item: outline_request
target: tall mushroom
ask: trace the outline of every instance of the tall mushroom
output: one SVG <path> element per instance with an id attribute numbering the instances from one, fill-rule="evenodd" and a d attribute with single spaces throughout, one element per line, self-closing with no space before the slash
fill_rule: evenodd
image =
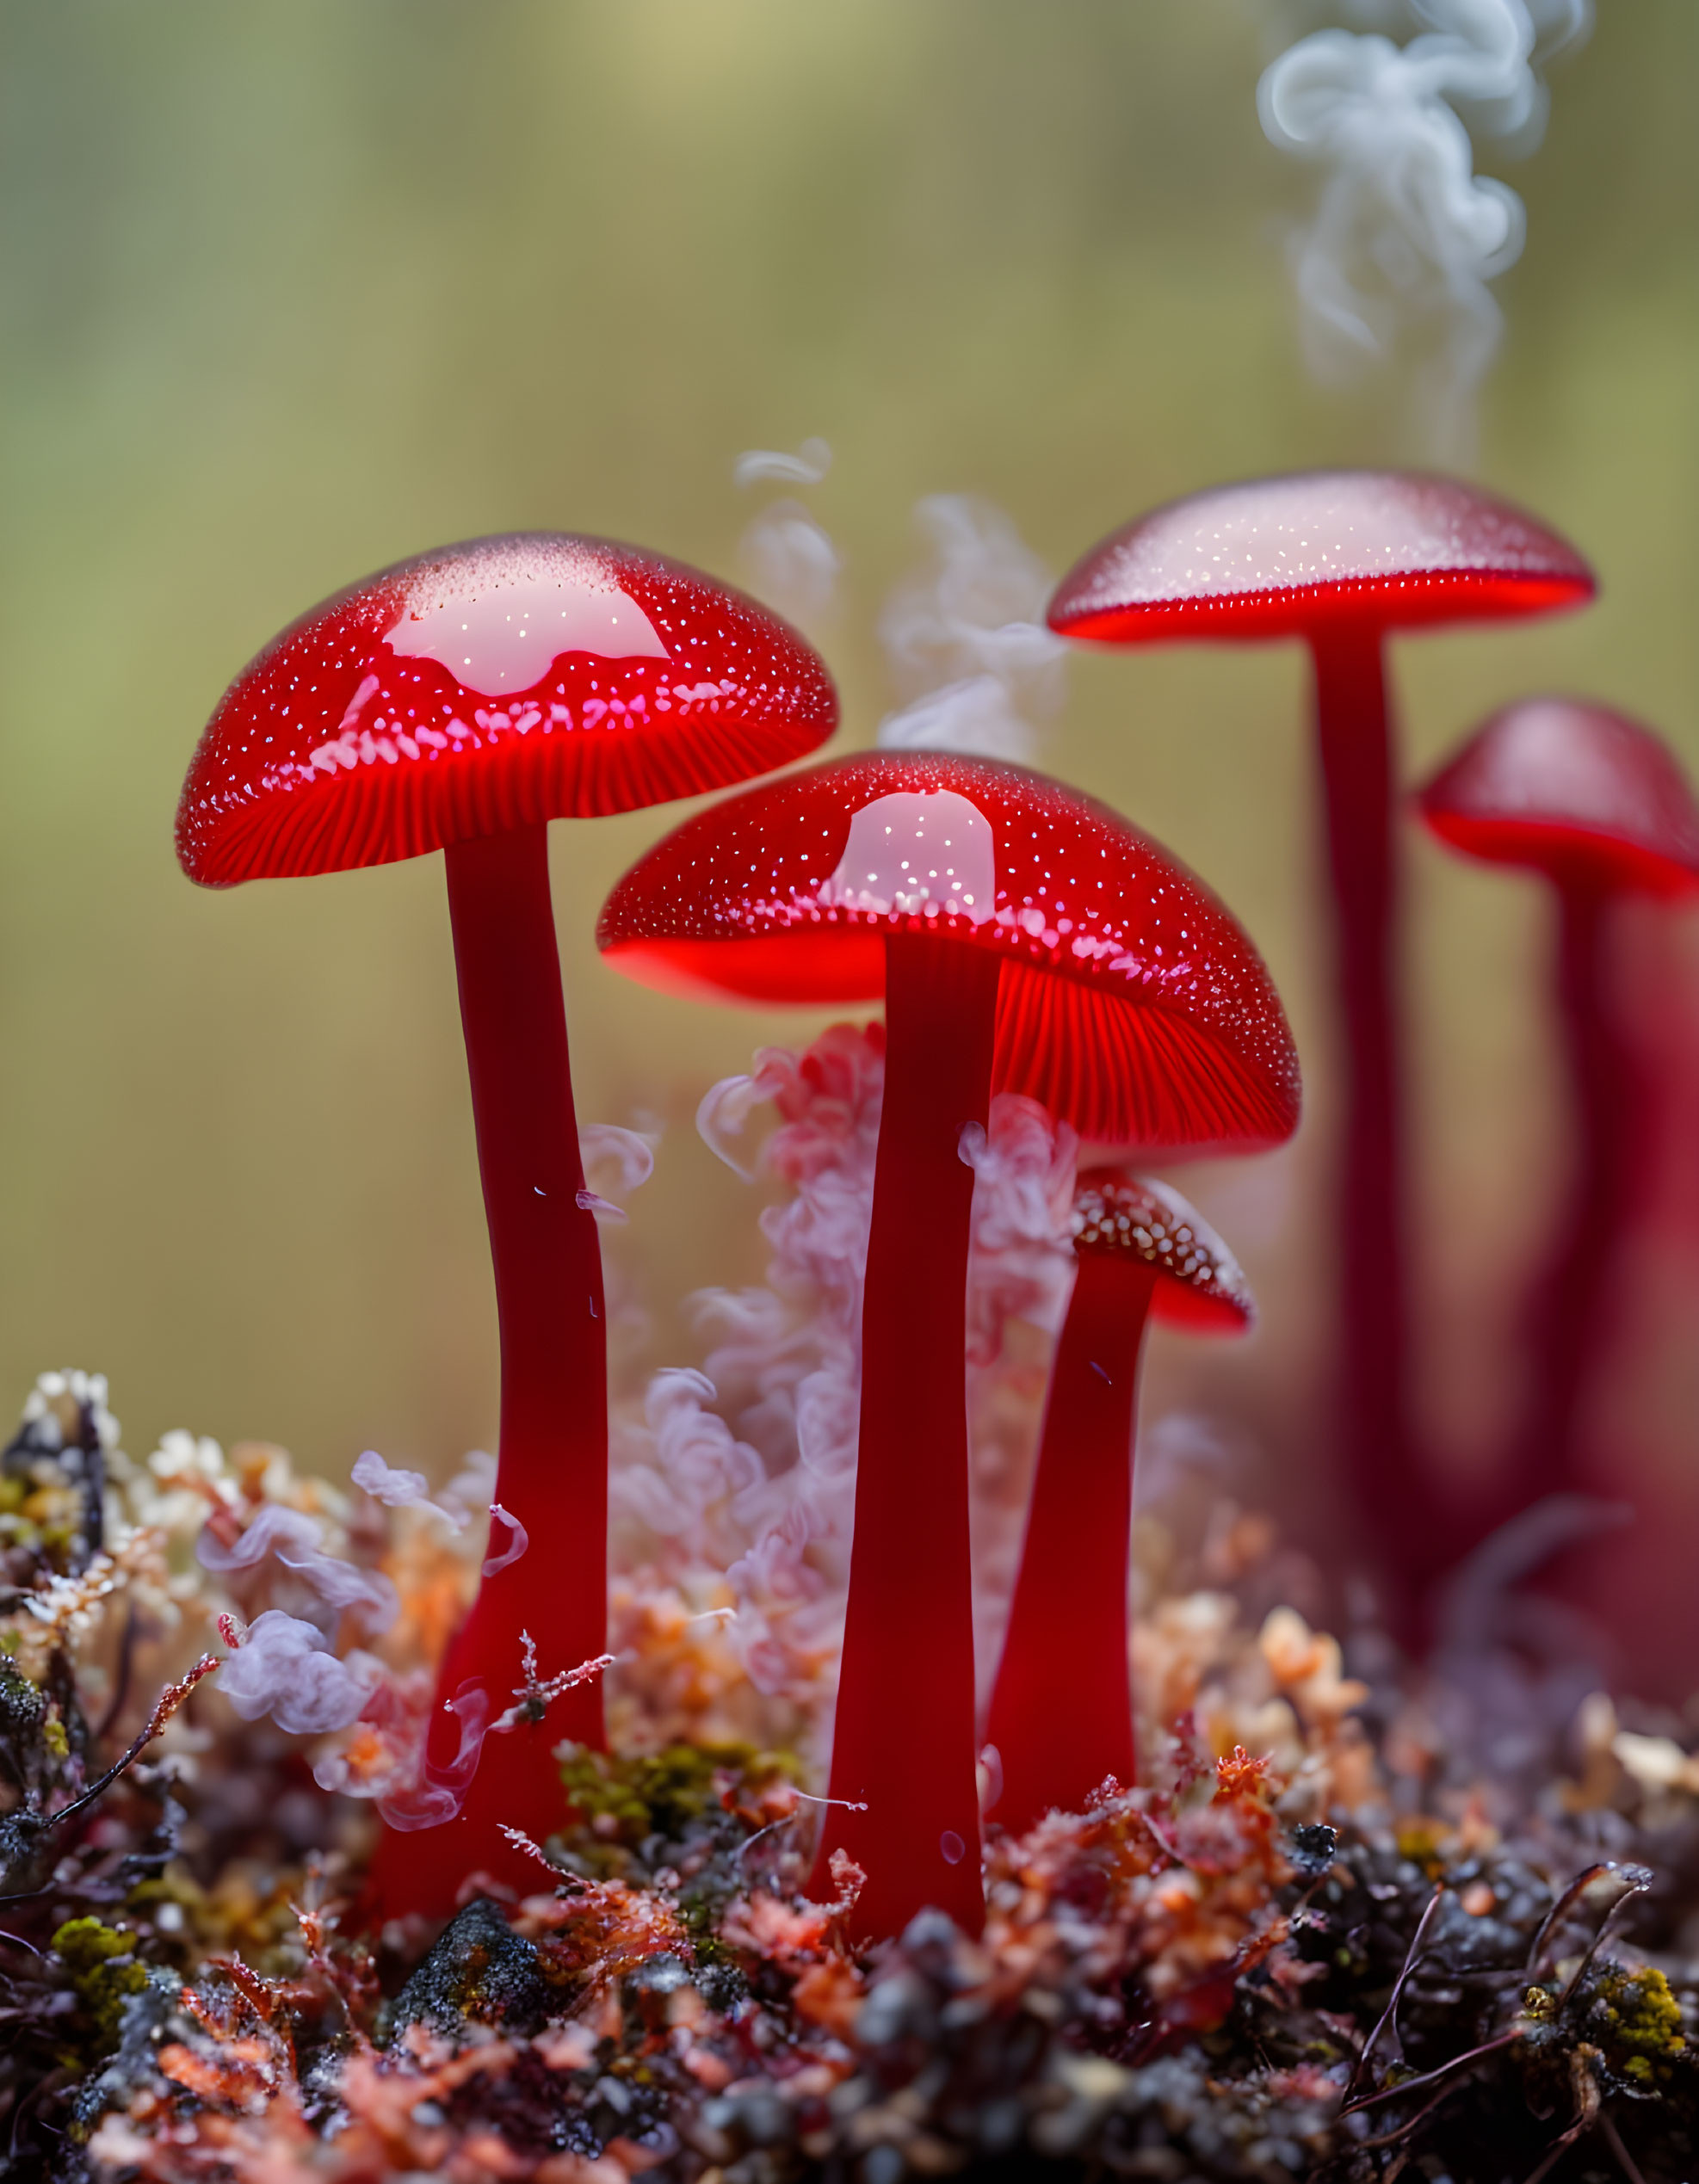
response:
<path id="1" fill-rule="evenodd" d="M 1373 1533 L 1386 1575 L 1407 1597 L 1435 1573 L 1448 1552 L 1444 1525 L 1413 1468 L 1406 1409 L 1398 1063 L 1393 972 L 1397 940 L 1391 824 L 1393 782 L 1382 654 L 1385 635 L 1394 630 L 1523 616 L 1577 606 L 1593 594 L 1592 573 L 1567 544 L 1522 511 L 1450 478 L 1388 472 L 1338 472 L 1263 479 L 1202 492 L 1139 518 L 1098 545 L 1065 577 L 1048 609 L 1051 626 L 1069 637 L 1122 646 L 1171 638 L 1239 642 L 1296 636 L 1311 649 L 1347 1074 L 1339 1234 L 1341 1440 L 1349 1491 Z"/>
<path id="2" fill-rule="evenodd" d="M 394 566 L 337 595 L 290 626 L 236 679 L 195 753 L 177 815 L 177 854 L 190 878 L 211 886 L 374 865 L 443 849 L 462 1015 L 500 1323 L 501 1423 L 496 1496 L 511 1527 L 442 1669 L 439 1696 L 479 1686 L 497 1716 L 521 1680 L 521 1632 L 533 1637 L 545 1675 L 602 1653 L 606 1622 L 606 1344 L 599 1244 L 578 1143 L 546 843 L 549 819 L 621 811 L 736 782 L 815 748 L 836 724 L 836 694 L 820 660 L 794 632 L 747 598 L 688 567 L 624 545 L 558 534 L 524 534 L 461 544 Z M 600 1691 L 592 1681 L 570 1693 L 554 1716 L 491 1739 L 457 1817 L 424 1832 L 390 1833 L 379 1859 L 379 1890 L 392 1909 L 448 1908 L 466 1871 L 522 1872 L 497 1823 L 546 1835 L 563 1808 L 552 1749 L 562 1736 L 602 1743 Z M 451 1764 L 455 1724 L 436 1707 L 429 1750 L 432 1765 Z"/>
<path id="3" fill-rule="evenodd" d="M 1558 910 L 1556 989 L 1569 1064 L 1578 1159 L 1569 1206 L 1549 1268 L 1535 1294 L 1529 1396 L 1502 1489 L 1507 1509 L 1583 1484 L 1580 1407 L 1598 1354 L 1600 1303 L 1642 1132 L 1640 1088 L 1619 1027 L 1609 965 L 1614 909 L 1626 898 L 1690 898 L 1699 892 L 1699 807 L 1675 758 L 1652 731 L 1603 706 L 1560 697 L 1526 699 L 1492 715 L 1418 793 L 1418 807 L 1428 828 L 1447 845 L 1480 861 L 1535 870 L 1553 884 Z"/>
<path id="4" fill-rule="evenodd" d="M 1076 1280 L 1055 1354 L 1019 1568 L 986 1730 L 1000 1761 L 1003 1788 L 991 1812 L 1010 1832 L 1023 1833 L 1049 1810 L 1077 1811 L 1109 1775 L 1131 1786 L 1135 1757 L 1129 1672 L 1128 1607 L 1137 1390 L 1146 1329 L 1151 1314 L 1205 1332 L 1242 1333 L 1255 1312 L 1243 1275 L 1227 1247 L 1176 1190 L 1106 1166 L 1080 1174 L 1073 1206 Z"/>
<path id="5" fill-rule="evenodd" d="M 963 1126 L 985 1122 L 992 1089 L 1025 1092 L 1090 1138 L 1155 1146 L 1250 1146 L 1283 1140 L 1297 1121 L 1297 1066 L 1280 1004 L 1257 953 L 1219 902 L 1167 854 L 1106 808 L 1061 785 L 1015 768 L 940 754 L 883 752 L 837 761 L 729 799 L 684 824 L 627 873 L 604 907 L 597 938 L 614 966 L 660 989 L 759 1004 L 886 1002 L 887 1063 L 864 1297 L 859 1450 L 850 1598 L 819 1884 L 841 1848 L 867 1870 L 857 1916 L 872 1934 L 892 1934 L 928 1903 L 976 1931 L 983 1916 L 975 1770 L 965 1376 L 965 1294 L 973 1174 L 960 1155 Z"/>

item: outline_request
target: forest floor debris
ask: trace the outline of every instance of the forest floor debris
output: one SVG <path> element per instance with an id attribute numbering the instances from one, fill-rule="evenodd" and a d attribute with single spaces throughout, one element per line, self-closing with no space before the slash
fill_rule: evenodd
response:
<path id="1" fill-rule="evenodd" d="M 1012 1838 L 988 1825 L 984 1935 L 924 1913 L 895 1941 L 865 1946 L 855 1922 L 860 1872 L 840 1858 L 830 1902 L 809 1900 L 815 1727 L 806 1706 L 754 1689 L 736 1650 L 723 1581 L 639 1572 L 620 1579 L 613 1611 L 612 1754 L 562 1748 L 561 1828 L 532 1852 L 535 1889 L 516 1894 L 472 1876 L 452 1921 L 368 1922 L 361 1902 L 378 1799 L 417 1755 L 432 1659 L 477 1569 L 479 1529 L 300 1478 L 280 1452 L 172 1439 L 144 1465 L 123 1456 L 98 1382 L 53 1375 L 0 1461 L 0 1767 L 6 1775 L 0 2129 L 8 2177 L 269 2184 L 432 2175 L 570 2184 L 750 2184 L 974 2177 L 1523 2181 L 1607 2177 L 1675 2184 L 1699 2157 L 1699 1768 L 1675 1724 L 1590 1695 L 1517 1787 L 1477 1779 L 1431 1724 L 1460 1720 L 1455 1691 L 1369 1688 L 1291 1605 L 1266 1603 L 1282 1565 L 1271 1527 L 1231 1515 L 1140 1613 L 1135 1637 L 1147 1778 Z M 361 1710 L 306 1737 L 234 1709 L 207 1667 L 265 1613 L 305 1620 L 326 1589 L 364 1607 L 347 1642 L 322 1614 L 316 1626 Z M 262 1511 L 294 1558 L 240 1560 Z M 208 1522 L 223 1545 L 210 1570 L 192 1552 Z"/>

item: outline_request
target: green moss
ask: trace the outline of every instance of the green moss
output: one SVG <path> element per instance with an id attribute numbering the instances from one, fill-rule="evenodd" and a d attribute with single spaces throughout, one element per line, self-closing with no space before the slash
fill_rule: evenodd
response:
<path id="1" fill-rule="evenodd" d="M 66 1921 L 53 1934 L 51 1946 L 71 1973 L 84 2020 L 102 2051 L 116 2045 L 125 2001 L 148 1985 L 147 1969 L 134 1959 L 135 1935 L 127 1929 L 109 1928 L 90 1915 Z"/>
<path id="2" fill-rule="evenodd" d="M 91 1971 L 110 1959 L 133 1953 L 135 1937 L 126 1929 L 108 1928 L 94 1916 L 83 1916 L 65 1922 L 52 1938 L 52 1948 L 77 1976 Z"/>
<path id="3" fill-rule="evenodd" d="M 1599 1980 L 1597 2018 L 1602 2021 L 1601 2042 L 1610 2066 L 1622 2077 L 1646 2088 L 1668 2078 L 1672 2063 L 1686 2051 L 1680 2006 L 1663 1971 L 1648 1966 L 1634 1971 L 1611 1969 Z"/>
<path id="4" fill-rule="evenodd" d="M 678 1741 L 656 1754 L 623 1758 L 578 1746 L 567 1747 L 560 1759 L 562 1779 L 580 1825 L 568 1831 L 568 1840 L 577 1840 L 586 1831 L 594 1841 L 635 1848 L 653 1835 L 671 1842 L 682 1841 L 706 1818 L 720 1811 L 720 1787 L 726 1775 L 733 1778 L 738 1790 L 751 1790 L 778 1775 L 790 1779 L 796 1764 L 788 1755 L 762 1752 L 751 1745 L 738 1743 L 701 1747 Z"/>

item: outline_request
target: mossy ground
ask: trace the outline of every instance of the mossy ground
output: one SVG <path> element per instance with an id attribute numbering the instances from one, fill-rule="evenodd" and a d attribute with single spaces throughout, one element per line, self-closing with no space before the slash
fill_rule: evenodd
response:
<path id="1" fill-rule="evenodd" d="M 22 1928 L 82 1895 L 108 1906 L 59 1919 L 37 1956 L 10 1948 L 12 2175 L 241 2180 L 503 2175 L 556 2184 L 611 2184 L 639 2172 L 666 2184 L 781 2184 L 815 2177 L 894 2184 L 905 2175 L 1368 2179 L 1685 2178 L 1699 2135 L 1695 1992 L 1670 1946 L 1683 1908 L 1649 1867 L 1595 1857 L 1548 1822 L 1512 1839 L 1465 1816 L 1342 1825 L 1282 1817 L 1288 1784 L 1240 1753 L 1158 1791 L 1110 1794 L 1018 1842 L 989 1836 L 987 1934 L 970 1940 L 930 1913 L 880 1948 L 856 1940 L 853 1870 L 830 1906 L 804 1899 L 805 1821 L 766 1817 L 784 1798 L 784 1761 L 750 1748 L 674 1746 L 623 1760 L 565 1749 L 562 1782 L 578 1800 L 523 1900 L 476 1892 L 447 1926 L 361 1930 L 349 1868 L 323 1854 L 210 1894 L 181 1850 L 152 1874 L 127 1879 L 123 1839 L 157 1835 L 158 1784 L 117 1785 L 100 1842 L 80 1845 L 36 1903 L 14 1907 Z"/>
<path id="2" fill-rule="evenodd" d="M 221 1607 L 172 1539 L 171 1496 L 189 1540 L 212 1499 L 242 1524 L 272 1500 L 336 1515 L 333 1497 L 267 1450 L 238 1459 L 231 1484 L 209 1444 L 160 1452 L 140 1521 L 94 1545 L 89 1480 L 120 1460 L 79 1405 L 6 1451 L 0 1477 L 29 1476 L 3 1548 L 12 1599 L 0 1612 L 3 2021 L 0 2128 L 7 2178 L 170 2184 L 366 2184 L 423 2175 L 565 2183 L 897 2184 L 905 2176 L 1052 2177 L 1518 2184 L 1548 2176 L 1678 2184 L 1699 2167 L 1699 1766 L 1649 1718 L 1629 1732 L 1600 1694 L 1508 1784 L 1432 1729 L 1459 1694 L 1347 1677 L 1339 1646 L 1270 1594 L 1270 1533 L 1248 1521 L 1225 1532 L 1213 1586 L 1158 1594 L 1135 1628 L 1147 1780 L 1014 1837 L 987 1827 L 985 1933 L 968 1937 L 930 1912 L 878 1946 L 857 1929 L 858 1871 L 841 1862 L 830 1903 L 812 1902 L 806 1717 L 748 1703 L 712 1591 L 622 1577 L 614 1603 L 623 1663 L 612 1754 L 561 1745 L 559 1822 L 519 1894 L 472 1875 L 452 1921 L 369 1922 L 361 1909 L 374 1804 L 325 1788 L 324 1749 L 232 1714 L 204 1657 Z M 411 1647 L 447 1625 L 465 1574 L 436 1533 L 360 1535 L 337 1537 L 398 1583 Z"/>

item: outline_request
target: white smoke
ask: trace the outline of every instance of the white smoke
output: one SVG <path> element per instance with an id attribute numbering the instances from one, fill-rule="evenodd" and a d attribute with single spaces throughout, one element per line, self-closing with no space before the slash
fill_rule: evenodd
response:
<path id="1" fill-rule="evenodd" d="M 395 1622 L 400 1607 L 393 1581 L 380 1571 L 362 1569 L 324 1551 L 324 1521 L 304 1512 L 267 1502 L 239 1535 L 226 1544 L 211 1521 L 203 1528 L 196 1545 L 197 1558 L 204 1568 L 236 1581 L 232 1589 L 264 1586 L 269 1604 L 281 1595 L 297 1613 L 285 1619 L 305 1622 L 318 1632 L 326 1649 L 332 1644 L 343 1615 L 361 1619 L 371 1635 L 381 1635 Z"/>
<path id="2" fill-rule="evenodd" d="M 678 1577 L 704 1561 L 729 1575 L 739 1607 L 732 1634 L 758 1690 L 806 1701 L 837 1650 L 848 1570 L 859 1391 L 861 1303 L 883 1078 L 882 1033 L 840 1024 L 825 1032 L 805 1054 L 763 1048 L 750 1077 L 727 1080 L 705 1097 L 697 1120 L 707 1143 L 741 1175 L 778 1181 L 786 1194 L 759 1215 L 772 1254 L 762 1286 L 703 1291 L 692 1300 L 693 1316 L 708 1346 L 702 1372 L 671 1369 L 653 1377 L 639 1421 L 615 1409 L 612 1434 L 611 1516 L 627 1559 Z M 756 1109 L 771 1105 L 779 1122 L 748 1168 L 731 1151 Z"/>
<path id="3" fill-rule="evenodd" d="M 731 1634 L 758 1690 L 806 1703 L 828 1682 L 842 1628 L 851 1533 L 859 1419 L 862 1308 L 884 1076 L 883 1028 L 836 1025 L 801 1053 L 763 1048 L 751 1075 L 718 1084 L 701 1103 L 698 1125 L 710 1147 L 740 1174 L 782 1187 L 758 1218 L 771 1254 L 762 1286 L 698 1293 L 691 1306 L 707 1347 L 701 1369 L 669 1368 L 652 1379 L 640 1416 L 616 1405 L 612 1432 L 611 1509 L 621 1559 L 682 1582 L 704 1566 L 726 1572 L 738 1604 Z M 1031 1100 L 1001 1093 L 992 1101 L 988 1129 L 966 1134 L 961 1153 L 976 1175 L 967 1304 L 969 1404 L 973 1422 L 974 1525 L 981 1657 L 996 1661 L 989 1632 L 1004 1611 L 1016 1553 L 1038 1386 L 1028 1345 L 1006 1346 L 1014 1323 L 1053 1336 L 1065 1311 L 1073 1268 L 1068 1227 L 1078 1142 Z M 757 1108 L 771 1107 L 777 1123 L 746 1166 L 733 1151 Z"/>
<path id="4" fill-rule="evenodd" d="M 1052 716 L 1061 701 L 1064 646 L 1043 622 L 1052 578 L 1001 511 L 967 496 L 924 497 L 916 507 L 917 523 L 931 548 L 931 562 L 896 587 L 880 619 L 880 632 L 904 707 L 881 722 L 877 741 L 883 748 L 942 750 L 1023 763 L 1031 762 L 1041 738 L 1035 724 Z"/>
<path id="5" fill-rule="evenodd" d="M 794 453 L 769 450 L 748 450 L 738 456 L 733 466 L 734 484 L 741 490 L 760 481 L 778 481 L 790 484 L 811 485 L 821 483 L 831 466 L 831 449 L 825 441 L 815 435 L 805 441 Z"/>
<path id="6" fill-rule="evenodd" d="M 751 589 L 780 613 L 807 629 L 828 620 L 834 606 L 843 563 L 832 540 L 805 505 L 791 497 L 771 502 L 744 530 L 739 557 Z M 761 449 L 744 451 L 734 462 L 733 480 L 739 489 L 769 481 L 809 487 L 821 483 L 831 465 L 831 449 L 823 439 L 811 436 L 795 453 Z"/>
<path id="7" fill-rule="evenodd" d="M 342 1659 L 331 1651 L 316 1625 L 269 1608 L 259 1615 L 221 1665 L 219 1687 L 239 1716 L 250 1722 L 269 1715 L 287 1734 L 313 1737 L 353 1725 L 383 1680 L 383 1665 L 374 1656 L 355 1650 Z"/>
<path id="8" fill-rule="evenodd" d="M 1270 142 L 1323 170 L 1315 219 L 1293 238 L 1292 258 L 1308 360 L 1319 376 L 1337 384 L 1414 344 L 1412 387 L 1419 428 L 1430 450 L 1456 461 L 1468 455 L 1473 395 L 1499 344 L 1503 317 L 1488 284 L 1520 257 L 1526 231 L 1523 201 L 1504 182 L 1474 173 L 1475 139 L 1491 142 L 1510 157 L 1531 152 L 1542 135 L 1549 101 L 1541 70 L 1560 51 L 1580 41 L 1591 26 L 1591 0 L 1336 0 L 1325 11 L 1364 28 L 1322 28 L 1301 37 L 1267 68 L 1258 87 L 1259 115 Z"/>

